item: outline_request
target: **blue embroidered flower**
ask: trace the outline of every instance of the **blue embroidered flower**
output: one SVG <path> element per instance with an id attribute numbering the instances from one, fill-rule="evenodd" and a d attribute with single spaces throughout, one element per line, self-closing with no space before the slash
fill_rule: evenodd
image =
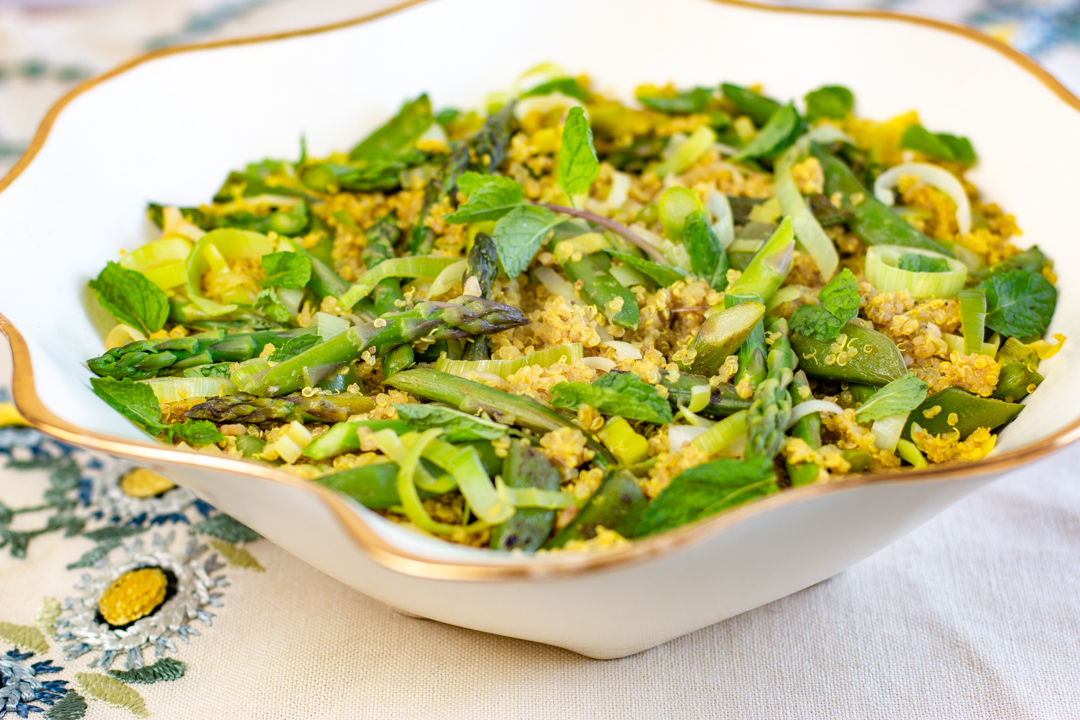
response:
<path id="1" fill-rule="evenodd" d="M 63 668 L 46 661 L 28 664 L 22 662 L 33 656 L 31 652 L 20 652 L 16 649 L 0 656 L 0 719 L 12 712 L 25 719 L 32 713 L 43 713 L 45 709 L 42 705 L 50 706 L 65 695 L 67 682 L 62 680 L 44 681 L 37 676 L 60 672 Z"/>
<path id="2" fill-rule="evenodd" d="M 995 25 L 1009 25 L 1012 29 L 1010 44 L 1019 50 L 1034 57 L 1039 57 L 1064 44 L 1080 45 L 1080 0 L 1044 0 L 1040 2 L 1025 2 L 1019 3 L 1014 0 L 984 0 L 983 7 L 965 17 L 964 21 L 981 29 L 986 29 Z"/>

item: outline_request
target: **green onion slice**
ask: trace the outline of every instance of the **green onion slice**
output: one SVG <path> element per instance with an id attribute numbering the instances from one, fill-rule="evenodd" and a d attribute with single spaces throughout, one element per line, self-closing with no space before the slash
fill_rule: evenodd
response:
<path id="1" fill-rule="evenodd" d="M 917 300 L 932 298 L 946 299 L 954 297 L 963 287 L 967 277 L 967 266 L 959 260 L 923 249 L 890 245 L 875 245 L 868 248 L 865 265 L 865 274 L 868 280 L 875 289 L 885 292 L 908 290 L 912 297 Z M 897 265 L 902 255 L 912 253 L 945 260 L 949 267 L 947 272 L 915 272 L 899 269 Z"/>

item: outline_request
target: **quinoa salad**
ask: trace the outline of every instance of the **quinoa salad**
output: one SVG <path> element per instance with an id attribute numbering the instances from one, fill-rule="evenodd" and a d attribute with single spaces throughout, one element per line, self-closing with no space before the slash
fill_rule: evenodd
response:
<path id="1" fill-rule="evenodd" d="M 392 521 L 448 541 L 506 551 L 589 550 L 616 547 L 800 486 L 982 459 L 1043 380 L 1039 365 L 1062 347 L 1064 336 L 1046 337 L 1057 299 L 1052 262 L 1035 247 L 1017 247 L 1017 223 L 965 178 L 978 157 L 968 138 L 924 127 L 915 111 L 884 121 L 859 118 L 851 90 L 827 85 L 787 103 L 760 87 L 641 85 L 629 101 L 595 91 L 590 79 L 543 64 L 471 110 L 438 107 L 422 94 L 350 150 L 311 158 L 302 139 L 298 160 L 262 160 L 231 173 L 209 203 L 195 208 L 149 203 L 155 239 L 107 264 L 90 286 L 97 301 L 116 321 L 101 356 L 88 360 L 93 390 L 108 404 L 162 442 L 269 465 L 343 493 Z"/>

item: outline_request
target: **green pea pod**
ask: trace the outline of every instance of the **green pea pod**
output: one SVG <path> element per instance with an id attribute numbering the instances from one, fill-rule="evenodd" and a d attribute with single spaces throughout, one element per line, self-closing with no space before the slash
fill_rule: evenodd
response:
<path id="1" fill-rule="evenodd" d="M 993 398 L 1010 402 L 1018 402 L 1028 395 L 1032 386 L 1036 387 L 1043 382 L 1043 376 L 1035 370 L 1031 369 L 1025 363 L 1015 362 L 1002 365 L 998 384 L 993 394 Z"/>
<path id="2" fill-rule="evenodd" d="M 842 453 L 844 457 L 851 465 L 850 472 L 863 472 L 868 469 L 872 460 L 872 456 L 867 451 L 851 450 L 844 450 Z"/>
<path id="3" fill-rule="evenodd" d="M 901 218 L 863 186 L 844 162 L 815 143 L 811 143 L 812 152 L 822 165 L 825 177 L 825 194 L 830 196 L 840 192 L 842 209 L 853 213 L 848 225 L 851 231 L 868 245 L 896 245 L 923 249 L 953 257 L 954 253 L 932 240 Z"/>
<path id="4" fill-rule="evenodd" d="M 740 397 L 737 393 L 734 385 L 727 383 L 721 383 L 715 387 L 710 387 L 710 395 L 708 405 L 697 413 L 709 417 L 725 417 L 750 406 L 751 401 Z M 707 377 L 686 373 L 680 373 L 678 380 L 672 381 L 666 374 L 662 374 L 660 383 L 668 389 L 668 399 L 674 410 L 680 405 L 690 407 L 693 388 L 700 385 L 711 386 Z"/>
<path id="5" fill-rule="evenodd" d="M 314 482 L 347 495 L 366 507 L 379 509 L 392 507 L 401 503 L 397 488 L 398 465 L 394 463 L 378 463 L 342 471 L 317 478 Z M 434 497 L 431 493 L 419 489 L 420 498 Z"/>
<path id="6" fill-rule="evenodd" d="M 781 108 L 780 103 L 753 91 L 734 84 L 725 83 L 720 86 L 724 97 L 732 104 L 737 111 L 748 116 L 759 126 L 764 125 L 775 112 Z"/>
<path id="7" fill-rule="evenodd" d="M 610 262 L 604 254 L 584 256 L 579 260 L 569 260 L 562 267 L 573 282 L 582 281 L 582 295 L 614 324 L 632 330 L 637 328 L 639 320 L 639 309 L 636 298 L 631 290 L 621 285 L 598 261 L 601 256 L 605 262 Z"/>
<path id="8" fill-rule="evenodd" d="M 883 386 L 905 374 L 907 369 L 899 349 L 888 337 L 875 331 L 852 324 L 843 327 L 839 336 L 831 342 L 825 342 L 797 333 L 791 332 L 791 344 L 799 360 L 798 365 L 808 376 L 868 385 Z"/>
<path id="9" fill-rule="evenodd" d="M 867 402 L 880 388 L 875 386 L 853 383 L 848 386 L 853 402 L 859 404 Z"/>
<path id="10" fill-rule="evenodd" d="M 981 426 L 993 430 L 1011 421 L 1024 409 L 1024 405 L 979 397 L 957 387 L 949 387 L 929 397 L 910 413 L 902 438 L 910 440 L 912 423 L 917 423 L 925 430 L 934 435 L 947 435 L 959 430 L 961 441 Z"/>
<path id="11" fill-rule="evenodd" d="M 609 472 L 599 488 L 571 522 L 545 544 L 545 548 L 559 548 L 572 540 L 585 540 L 595 537 L 597 527 L 602 526 L 624 537 L 632 537 L 642 514 L 648 503 L 632 474 L 624 470 Z"/>
<path id="12" fill-rule="evenodd" d="M 518 549 L 528 552 L 538 550 L 551 533 L 556 515 L 555 511 L 538 508 L 518 508 L 514 515 L 502 524 L 495 527 L 492 532 L 490 548 L 507 550 Z M 526 488 L 533 487 L 549 491 L 559 491 L 561 476 L 558 470 L 546 456 L 523 441 L 515 441 L 511 445 L 502 469 L 503 480 L 509 488 Z"/>

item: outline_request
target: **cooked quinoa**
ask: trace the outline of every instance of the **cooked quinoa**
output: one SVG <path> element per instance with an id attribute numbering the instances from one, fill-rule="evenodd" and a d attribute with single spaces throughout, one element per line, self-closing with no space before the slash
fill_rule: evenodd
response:
<path id="1" fill-rule="evenodd" d="M 759 87 L 642 85 L 631 102 L 602 95 L 589 81 L 544 65 L 483 110 L 437 109 L 424 94 L 349 151 L 295 161 L 265 160 L 232 173 L 210 203 L 197 207 L 149 206 L 162 235 L 107 267 L 90 286 L 118 322 L 102 356 L 89 361 L 97 394 L 161 439 L 275 467 L 349 495 L 389 520 L 456 543 L 505 550 L 598 551 L 689 523 L 771 494 L 857 475 L 980 460 L 1041 381 L 1040 364 L 1059 350 L 1065 338 L 1044 339 L 1056 302 L 1054 265 L 1035 247 L 1021 249 L 1017 223 L 965 177 L 978 158 L 966 138 L 925 129 L 914 111 L 883 122 L 857 117 L 851 91 L 826 85 L 796 104 L 776 102 Z"/>

